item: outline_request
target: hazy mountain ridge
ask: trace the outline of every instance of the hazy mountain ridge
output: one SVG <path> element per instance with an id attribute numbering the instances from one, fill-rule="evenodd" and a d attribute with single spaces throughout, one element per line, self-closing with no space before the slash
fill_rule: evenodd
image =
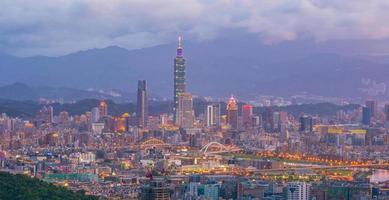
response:
<path id="1" fill-rule="evenodd" d="M 121 93 L 118 92 L 117 95 L 111 95 L 107 92 L 94 91 L 88 90 L 83 90 L 70 88 L 60 87 L 34 86 L 29 86 L 25 84 L 21 83 L 13 83 L 15 84 L 5 85 L 0 87 L 0 98 L 3 99 L 22 101 L 37 101 L 40 99 L 53 100 L 67 102 L 71 102 L 78 101 L 84 99 L 88 99 L 92 98 L 99 99 L 111 99 L 119 102 L 124 101 L 128 101 L 132 100 L 129 94 Z"/>
<path id="2" fill-rule="evenodd" d="M 184 55 L 187 59 L 187 68 L 188 90 L 201 96 L 228 96 L 232 94 L 244 97 L 253 97 L 260 94 L 265 94 L 285 96 L 306 92 L 312 94 L 327 96 L 358 96 L 377 95 L 383 97 L 389 97 L 386 87 L 389 83 L 389 60 L 384 56 L 379 57 L 362 55 L 354 56 L 342 55 L 347 49 L 345 44 L 337 49 L 335 44 L 330 42 L 321 44 L 310 41 L 302 41 L 288 42 L 271 45 L 265 45 L 249 37 L 230 40 L 222 39 L 197 43 L 186 42 Z M 167 97 L 171 97 L 173 81 L 173 60 L 175 53 L 175 43 L 137 50 L 128 50 L 114 46 L 101 49 L 93 49 L 56 57 L 49 57 L 41 56 L 22 58 L 0 54 L 0 84 L 6 84 L 20 82 L 30 85 L 75 88 L 84 90 L 88 88 L 113 89 L 135 92 L 138 79 L 147 79 L 149 84 L 150 92 Z M 366 85 L 362 82 L 367 79 L 377 84 Z M 350 52 L 357 53 L 353 48 Z"/>

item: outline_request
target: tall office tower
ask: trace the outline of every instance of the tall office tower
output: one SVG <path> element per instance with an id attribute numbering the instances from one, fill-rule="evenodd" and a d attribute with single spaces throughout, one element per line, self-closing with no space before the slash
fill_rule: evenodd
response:
<path id="1" fill-rule="evenodd" d="M 274 128 L 274 132 L 279 132 L 281 127 L 281 119 L 280 112 L 273 112 L 273 120 Z"/>
<path id="2" fill-rule="evenodd" d="M 43 108 L 38 111 L 40 112 L 38 112 L 36 117 L 39 124 L 44 123 L 52 123 L 53 121 L 53 107 L 51 106 L 44 106 Z"/>
<path id="3" fill-rule="evenodd" d="M 254 115 L 252 118 L 252 123 L 254 127 L 258 127 L 262 126 L 263 122 L 262 121 L 262 116 L 260 115 L 256 116 L 258 115 Z"/>
<path id="4" fill-rule="evenodd" d="M 209 127 L 213 126 L 214 123 L 213 118 L 213 105 L 207 105 L 206 110 L 206 126 Z"/>
<path id="5" fill-rule="evenodd" d="M 372 118 L 373 117 L 377 117 L 378 112 L 378 108 L 377 101 L 372 100 L 368 100 L 367 102 L 366 100 L 366 108 L 367 106 L 370 110 Z"/>
<path id="6" fill-rule="evenodd" d="M 279 121 L 280 119 L 279 130 L 281 132 L 285 132 L 288 122 L 288 113 L 284 111 L 280 111 L 279 114 Z"/>
<path id="7" fill-rule="evenodd" d="M 385 116 L 385 121 L 388 122 L 389 122 L 389 104 L 385 104 L 384 110 Z"/>
<path id="8" fill-rule="evenodd" d="M 309 200 L 310 198 L 310 186 L 308 183 L 302 182 L 289 182 L 287 186 L 287 200 Z"/>
<path id="9" fill-rule="evenodd" d="M 155 180 L 150 181 L 150 183 L 141 187 L 140 198 L 142 200 L 170 200 L 171 198 L 171 194 L 172 192 L 168 184 L 165 180 L 157 179 L 153 179 Z"/>
<path id="10" fill-rule="evenodd" d="M 129 113 L 124 113 L 122 116 L 122 118 L 124 122 L 124 129 L 127 133 L 129 131 L 130 121 L 130 117 Z"/>
<path id="11" fill-rule="evenodd" d="M 227 124 L 230 125 L 231 129 L 237 130 L 238 128 L 238 105 L 236 101 L 232 95 L 227 105 Z"/>
<path id="12" fill-rule="evenodd" d="M 288 113 L 284 111 L 280 111 L 279 114 L 280 112 L 280 120 L 282 124 L 284 124 L 288 122 Z"/>
<path id="13" fill-rule="evenodd" d="M 192 95 L 189 93 L 180 93 L 178 97 L 178 106 L 177 111 L 178 115 L 176 118 L 176 125 L 181 127 L 182 128 L 193 128 L 194 120 L 193 101 Z"/>
<path id="14" fill-rule="evenodd" d="M 221 126 L 221 107 L 219 103 L 215 104 L 213 106 L 213 118 L 214 126 L 219 127 Z"/>
<path id="15" fill-rule="evenodd" d="M 173 111 L 174 115 L 174 119 L 172 119 L 176 122 L 177 121 L 178 113 L 178 102 L 179 94 L 187 92 L 186 91 L 186 77 L 185 79 L 186 63 L 185 59 L 183 56 L 183 48 L 182 39 L 181 35 L 178 39 L 178 44 L 176 56 L 174 60 L 174 99 L 173 97 L 174 103 Z"/>
<path id="16" fill-rule="evenodd" d="M 206 110 L 206 126 L 209 127 L 219 127 L 220 125 L 220 104 L 209 104 L 211 105 L 207 105 Z"/>
<path id="17" fill-rule="evenodd" d="M 99 109 L 98 107 L 93 107 L 91 113 L 92 111 L 92 122 L 94 123 L 98 122 L 100 118 L 100 114 Z"/>
<path id="18" fill-rule="evenodd" d="M 307 132 L 312 132 L 313 130 L 313 118 L 309 116 L 305 115 L 300 117 L 300 126 L 299 130 L 302 132 L 309 133 Z"/>
<path id="19" fill-rule="evenodd" d="M 147 126 L 148 112 L 148 106 L 147 89 L 147 85 L 146 80 L 140 80 L 138 81 L 137 100 L 137 109 L 136 113 L 139 127 L 145 127 Z"/>
<path id="20" fill-rule="evenodd" d="M 273 117 L 274 117 L 273 111 L 271 107 L 266 107 L 264 113 L 262 113 L 262 118 L 263 124 L 262 126 L 266 132 L 271 133 L 275 132 L 275 126 Z"/>
<path id="21" fill-rule="evenodd" d="M 108 115 L 108 111 L 107 104 L 104 100 L 100 100 L 99 107 L 98 106 L 99 112 L 99 116 L 100 118 L 104 117 Z"/>
<path id="22" fill-rule="evenodd" d="M 362 124 L 365 125 L 370 125 L 371 121 L 372 113 L 369 107 L 363 107 L 362 110 Z"/>
<path id="23" fill-rule="evenodd" d="M 253 110 L 253 106 L 249 104 L 246 104 L 242 106 L 242 122 L 243 126 L 247 128 L 248 127 L 252 127 L 253 123 L 252 125 Z"/>

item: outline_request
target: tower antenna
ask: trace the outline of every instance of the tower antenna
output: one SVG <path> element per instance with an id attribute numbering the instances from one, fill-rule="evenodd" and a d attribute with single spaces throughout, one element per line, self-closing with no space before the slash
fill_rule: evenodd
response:
<path id="1" fill-rule="evenodd" d="M 180 36 L 178 38 L 178 47 L 180 48 L 181 47 L 182 49 L 183 45 L 183 38 L 184 37 Z"/>

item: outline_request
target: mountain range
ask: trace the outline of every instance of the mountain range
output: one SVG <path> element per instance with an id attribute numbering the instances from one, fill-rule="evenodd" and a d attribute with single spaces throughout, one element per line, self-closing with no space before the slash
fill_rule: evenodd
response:
<path id="1" fill-rule="evenodd" d="M 109 90 L 105 91 L 101 90 L 86 90 L 61 87 L 35 86 L 30 86 L 26 84 L 22 83 L 15 83 L 7 85 L 0 86 L 0 98 L 3 99 L 21 101 L 41 101 L 48 102 L 52 101 L 61 102 L 73 102 L 85 99 L 107 99 L 112 100 L 118 102 L 134 102 L 136 97 L 134 93 L 127 93 L 116 90 Z"/>
<path id="2" fill-rule="evenodd" d="M 389 57 L 384 55 L 372 55 L 374 48 L 365 41 L 337 41 L 317 42 L 310 40 L 294 41 L 271 44 L 264 44 L 253 35 L 242 37 L 226 38 L 197 42 L 184 42 L 184 54 L 187 60 L 187 68 L 188 90 L 197 95 L 202 96 L 225 97 L 233 94 L 242 98 L 254 98 L 260 95 L 267 95 L 288 96 L 296 94 L 310 94 L 335 97 L 360 97 L 387 98 L 389 94 L 385 86 L 389 84 Z M 101 90 L 108 91 L 121 91 L 129 96 L 135 96 L 137 80 L 145 78 L 148 82 L 150 92 L 168 98 L 172 97 L 173 83 L 173 59 L 175 55 L 176 44 L 168 44 L 148 48 L 131 50 L 115 46 L 99 49 L 93 49 L 81 51 L 58 57 L 36 56 L 32 57 L 18 57 L 0 53 L 0 84 L 5 85 L 17 82 L 26 84 L 34 88 L 32 96 L 39 97 L 39 89 L 47 87 L 57 88 L 57 91 L 50 91 L 70 100 L 79 100 L 71 97 L 66 97 L 67 94 L 78 96 L 85 95 L 77 92 L 87 90 L 86 98 L 105 98 Z M 24 95 L 29 95 L 27 90 L 26 93 L 15 97 L 25 101 Z M 108 95 L 114 96 L 112 92 Z"/>

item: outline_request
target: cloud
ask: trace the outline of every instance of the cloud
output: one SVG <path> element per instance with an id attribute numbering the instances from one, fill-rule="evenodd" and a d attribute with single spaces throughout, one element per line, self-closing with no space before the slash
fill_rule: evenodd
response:
<path id="1" fill-rule="evenodd" d="M 386 23 L 389 19 L 389 15 L 386 11 L 389 7 L 389 2 L 385 0 L 368 1 L 362 0 L 345 1 L 329 0 L 274 0 L 270 1 L 248 0 L 132 0 L 38 0 L 1 0 L 0 5 L 0 51 L 21 55 L 59 55 L 83 49 L 117 45 L 132 49 L 157 45 L 175 41 L 177 34 L 184 34 L 186 38 L 197 40 L 211 39 L 222 36 L 225 30 L 232 30 L 237 29 L 256 34 L 263 42 L 271 43 L 308 37 L 321 41 L 331 39 L 376 39 L 389 38 L 389 27 Z"/>

